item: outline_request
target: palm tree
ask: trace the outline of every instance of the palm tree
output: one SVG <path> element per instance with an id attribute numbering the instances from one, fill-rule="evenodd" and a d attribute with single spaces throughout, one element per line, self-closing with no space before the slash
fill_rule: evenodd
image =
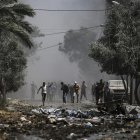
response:
<path id="1" fill-rule="evenodd" d="M 14 57 L 12 54 L 12 48 L 11 44 L 15 44 L 15 48 L 18 46 L 19 42 L 27 47 L 31 48 L 33 45 L 31 40 L 30 35 L 33 31 L 33 30 L 32 26 L 28 22 L 24 20 L 25 16 L 32 17 L 36 14 L 35 13 L 34 11 L 29 5 L 18 3 L 18 0 L 0 0 L 0 55 L 1 59 L 0 60 L 0 64 L 5 64 L 0 66 L 0 93 L 3 97 L 3 100 L 5 103 L 6 99 L 6 91 L 7 81 L 6 79 L 10 77 L 6 75 L 5 74 L 6 69 L 9 73 L 7 66 L 5 70 L 4 69 L 6 65 L 5 58 L 6 57 L 2 55 L 6 48 L 8 51 L 5 53 L 7 54 L 9 53 L 11 58 L 10 59 Z M 19 51 L 15 49 L 15 53 L 19 53 Z M 16 75 L 14 73 L 13 77 L 14 79 Z M 16 60 L 13 65 L 16 64 Z M 21 69 L 20 71 L 22 71 Z"/>
<path id="2" fill-rule="evenodd" d="M 24 18 L 25 16 L 32 17 L 36 14 L 35 13 L 34 11 L 29 5 L 18 3 L 18 0 L 0 0 L 0 37 L 1 39 L 2 35 L 1 33 L 4 32 L 5 34 L 9 34 L 9 33 L 17 39 L 17 37 L 20 41 L 22 43 L 29 47 L 32 47 L 32 42 L 30 38 L 30 35 L 33 31 L 32 26 L 26 21 L 24 21 Z"/>

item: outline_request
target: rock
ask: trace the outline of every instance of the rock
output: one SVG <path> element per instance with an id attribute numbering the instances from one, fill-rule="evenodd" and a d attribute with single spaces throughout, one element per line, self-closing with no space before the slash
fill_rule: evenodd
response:
<path id="1" fill-rule="evenodd" d="M 31 111 L 36 114 L 41 114 L 40 110 L 34 109 L 31 110 Z"/>
<path id="2" fill-rule="evenodd" d="M 140 119 L 140 112 L 138 115 L 137 113 L 137 118 Z"/>
<path id="3" fill-rule="evenodd" d="M 4 134 L 2 136 L 2 140 L 8 140 L 10 135 L 8 133 L 4 132 Z"/>
<path id="4" fill-rule="evenodd" d="M 136 128 L 140 129 L 140 123 L 138 123 L 136 127 Z"/>
<path id="5" fill-rule="evenodd" d="M 23 116 L 19 118 L 21 119 L 19 120 L 23 121 L 27 121 L 27 119 Z"/>
<path id="6" fill-rule="evenodd" d="M 65 124 L 69 124 L 66 120 L 65 118 L 58 118 L 55 120 L 59 123 Z"/>
<path id="7" fill-rule="evenodd" d="M 56 118 L 56 115 L 48 115 L 48 118 Z"/>
<path id="8" fill-rule="evenodd" d="M 134 130 L 132 134 L 132 138 L 136 139 L 139 132 L 137 131 L 139 130 Z"/>
<path id="9" fill-rule="evenodd" d="M 4 124 L 0 124 L 0 128 L 4 128 Z"/>
<path id="10" fill-rule="evenodd" d="M 49 112 L 47 113 L 52 113 L 56 110 L 54 108 L 50 108 L 47 110 L 45 110 Z"/>
<path id="11" fill-rule="evenodd" d="M 134 130 L 133 133 L 134 134 L 138 134 L 139 133 L 138 130 Z"/>
<path id="12" fill-rule="evenodd" d="M 135 124 L 134 121 L 131 121 L 127 123 L 126 126 L 132 128 L 136 125 Z"/>
<path id="13" fill-rule="evenodd" d="M 16 109 L 14 107 L 10 106 L 9 106 L 5 108 L 9 111 L 16 111 Z"/>
<path id="14" fill-rule="evenodd" d="M 71 134 L 67 136 L 68 139 L 72 139 L 77 136 L 75 133 L 69 133 Z"/>
<path id="15" fill-rule="evenodd" d="M 102 120 L 98 117 L 93 117 L 92 120 L 93 123 L 100 123 L 101 121 Z"/>
<path id="16" fill-rule="evenodd" d="M 84 124 L 85 128 L 92 128 L 93 126 L 90 122 L 86 122 L 88 123 Z"/>
<path id="17" fill-rule="evenodd" d="M 55 124 L 57 122 L 55 118 L 49 118 L 49 122 L 52 124 Z"/>
<path id="18" fill-rule="evenodd" d="M 0 124 L 0 128 L 8 128 L 9 126 L 9 124 Z"/>

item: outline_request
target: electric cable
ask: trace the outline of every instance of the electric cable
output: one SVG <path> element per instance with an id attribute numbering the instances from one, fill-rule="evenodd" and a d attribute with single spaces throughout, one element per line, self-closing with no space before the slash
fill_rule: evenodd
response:
<path id="1" fill-rule="evenodd" d="M 64 43 L 59 43 L 51 46 L 38 49 L 36 50 L 39 51 L 51 48 L 62 45 Z"/>
<path id="2" fill-rule="evenodd" d="M 72 30 L 72 29 L 68 31 L 60 32 L 51 33 L 47 34 L 43 34 L 46 36 L 54 35 L 61 34 L 73 31 L 78 31 L 85 30 L 98 28 L 103 26 L 102 25 L 98 25 L 96 26 L 90 27 L 78 29 Z"/>
<path id="3" fill-rule="evenodd" d="M 58 12 L 64 12 L 62 11 L 71 12 L 84 12 L 93 11 L 97 12 L 100 11 L 98 12 L 110 10 L 108 9 L 78 9 L 80 10 L 72 9 L 59 9 L 61 10 L 57 9 L 50 9 L 52 10 L 46 9 L 41 9 L 35 8 L 37 9 L 32 9 L 38 11 L 42 11 L 55 12 L 55 11 Z"/>

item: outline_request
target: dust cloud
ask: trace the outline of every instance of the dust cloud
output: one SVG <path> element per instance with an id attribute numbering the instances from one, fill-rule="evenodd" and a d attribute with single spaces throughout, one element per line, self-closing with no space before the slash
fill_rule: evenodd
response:
<path id="1" fill-rule="evenodd" d="M 12 96 L 19 98 L 31 98 L 31 84 L 33 80 L 39 88 L 43 81 L 49 82 L 50 81 L 54 81 L 58 82 L 63 81 L 71 84 L 75 80 L 81 83 L 84 77 L 84 76 L 80 74 L 80 70 L 77 63 L 71 63 L 65 55 L 58 50 L 59 45 L 48 49 L 37 50 L 34 55 L 28 58 L 28 64 L 27 68 L 25 81 L 26 83 L 24 87 L 17 93 L 9 94 Z M 41 11 L 37 10 L 35 18 L 28 18 L 27 20 L 34 25 L 39 27 L 40 31 L 44 34 L 48 34 L 58 32 L 65 32 L 72 29 L 79 29 L 82 27 L 91 27 L 99 25 L 104 23 L 105 17 L 105 12 L 85 11 L 74 12 L 74 11 L 47 11 Z M 78 10 L 85 9 L 105 9 L 105 0 L 40 0 L 25 0 L 21 2 L 31 5 L 32 9 L 51 9 L 55 10 L 66 9 L 74 9 Z M 55 45 L 61 42 L 63 43 L 65 34 L 56 34 L 54 35 L 47 35 L 41 38 L 36 38 L 35 42 L 42 42 L 42 48 L 51 47 L 49 46 Z M 100 69 L 97 64 L 93 61 L 94 67 L 94 75 L 91 76 L 93 80 L 89 82 L 94 82 L 100 79 L 100 78 L 104 79 L 108 79 L 107 75 L 103 73 L 101 74 L 99 70 Z M 97 28 L 93 31 L 96 33 L 96 38 L 98 39 L 102 33 L 102 29 Z M 34 58 L 40 58 L 37 60 Z M 38 98 L 38 96 L 35 97 Z"/>

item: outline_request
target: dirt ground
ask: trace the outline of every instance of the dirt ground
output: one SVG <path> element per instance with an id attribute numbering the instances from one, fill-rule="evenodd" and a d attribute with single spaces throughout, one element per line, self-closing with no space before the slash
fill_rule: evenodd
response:
<path id="1" fill-rule="evenodd" d="M 113 140 L 124 139 L 128 140 L 132 139 L 139 140 L 140 138 L 140 119 L 132 118 L 116 118 L 116 114 L 114 115 L 99 111 L 94 111 L 97 110 L 97 106 L 91 102 L 87 101 L 83 103 L 74 104 L 68 103 L 69 104 L 55 103 L 47 103 L 45 107 L 39 106 L 42 104 L 37 101 L 32 102 L 30 101 L 26 101 L 10 100 L 7 106 L 4 110 L 0 110 L 0 140 L 21 140 L 21 138 L 15 137 L 21 135 L 30 136 L 34 136 L 33 140 L 36 140 L 38 137 L 38 140 L 77 140 L 75 139 L 84 140 L 94 140 L 98 139 L 103 140 Z M 68 116 L 64 114 L 59 119 L 55 118 L 50 118 L 48 114 L 43 111 L 39 113 L 34 112 L 31 110 L 39 110 L 41 107 L 42 111 L 44 109 L 54 108 L 58 108 L 65 112 L 65 110 L 74 110 L 78 112 L 78 110 L 83 111 L 87 111 L 92 110 L 93 114 L 89 117 L 89 115 L 81 117 L 77 116 Z M 28 140 L 27 136 L 26 138 L 22 140 Z"/>

